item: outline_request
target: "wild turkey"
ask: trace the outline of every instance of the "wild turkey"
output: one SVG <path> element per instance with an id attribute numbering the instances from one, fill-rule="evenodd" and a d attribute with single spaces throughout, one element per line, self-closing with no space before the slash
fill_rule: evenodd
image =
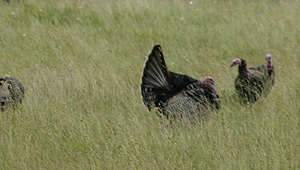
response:
<path id="1" fill-rule="evenodd" d="M 9 106 L 15 107 L 17 104 L 22 103 L 22 99 L 24 98 L 24 88 L 22 84 L 16 79 L 8 76 L 4 76 L 6 77 L 0 78 L 0 105 L 1 111 L 3 111 Z"/>
<path id="2" fill-rule="evenodd" d="M 256 102 L 264 92 L 266 83 L 266 79 L 265 75 L 261 72 L 257 70 L 253 69 L 247 69 L 247 64 L 245 60 L 243 59 L 233 59 L 231 64 L 231 68 L 232 67 L 236 65 L 239 65 L 238 70 L 238 74 L 235 80 L 235 87 L 238 94 L 245 102 Z"/>
<path id="3" fill-rule="evenodd" d="M 256 70 L 262 72 L 265 76 L 267 80 L 268 89 L 269 88 L 270 88 L 274 85 L 275 81 L 275 71 L 274 67 L 272 63 L 272 56 L 271 54 L 267 54 L 266 53 L 265 58 L 267 62 L 267 64 L 249 68 L 249 69 L 254 70 Z"/>
<path id="4" fill-rule="evenodd" d="M 171 118 L 185 117 L 189 119 L 193 119 L 197 117 L 201 117 L 212 109 L 217 111 L 219 108 L 218 98 L 219 98 L 217 91 L 214 85 L 214 81 L 212 77 L 205 77 L 204 82 L 197 80 L 186 75 L 183 75 L 168 71 L 160 45 L 156 44 L 149 55 L 144 69 L 142 78 L 141 91 L 144 103 L 150 111 L 151 110 L 156 107 L 158 108 L 160 113 L 162 113 L 168 118 L 173 117 Z"/>

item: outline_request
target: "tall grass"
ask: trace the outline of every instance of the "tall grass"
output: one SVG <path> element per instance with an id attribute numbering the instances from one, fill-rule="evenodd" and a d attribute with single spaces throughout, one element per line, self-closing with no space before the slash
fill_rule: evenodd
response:
<path id="1" fill-rule="evenodd" d="M 8 4 L 5 0 L 0 2 L 0 74 L 9 74 L 24 83 L 26 96 L 21 109 L 7 111 L 0 113 L 0 166 L 4 169 L 299 169 L 300 154 L 299 149 L 300 77 L 300 16 L 300 1 L 237 1 L 205 0 L 193 1 L 192 5 L 183 0 L 154 1 L 137 0 L 97 1 L 93 0 L 57 1 L 11 0 Z M 160 118 L 153 112 L 148 112 L 141 99 L 140 90 L 140 81 L 145 60 L 154 43 L 161 43 L 169 70 L 188 75 L 201 80 L 208 75 L 214 77 L 221 99 L 221 110 L 216 114 L 211 114 L 205 123 L 193 125 L 188 123 L 180 123 L 173 125 Z M 249 106 L 243 106 L 235 95 L 234 80 L 237 74 L 236 68 L 229 68 L 232 58 L 244 58 L 252 66 L 265 63 L 264 56 L 267 52 L 272 54 L 276 72 L 276 83 L 268 96 Z"/>

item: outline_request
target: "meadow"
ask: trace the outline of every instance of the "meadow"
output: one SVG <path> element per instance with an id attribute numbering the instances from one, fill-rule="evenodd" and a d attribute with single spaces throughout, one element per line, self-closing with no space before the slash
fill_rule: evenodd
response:
<path id="1" fill-rule="evenodd" d="M 0 169 L 164 169 L 300 169 L 300 142 L 299 137 L 300 93 L 300 0 L 231 0 L 196 0 L 192 1 L 180 0 L 117 0 L 113 1 L 95 0 L 68 0 L 62 1 L 11 0 L 7 3 L 3 0 L 0 3 L 0 75 L 8 74 L 20 80 L 25 88 L 25 100 L 19 109 L 0 112 Z M 141 78 L 146 58 L 155 43 L 160 43 L 169 69 L 175 72 L 188 75 L 201 80 L 208 75 L 213 77 L 221 99 L 221 107 L 219 112 L 210 114 L 206 122 L 195 124 L 186 122 L 171 124 L 166 120 L 158 117 L 154 111 L 149 112 L 142 102 L 140 91 Z M 243 105 L 235 94 L 234 81 L 237 74 L 237 67 L 230 69 L 231 60 L 235 58 L 245 58 L 249 66 L 265 64 L 264 56 L 268 53 L 272 53 L 276 74 L 276 82 L 268 96 L 251 105 Z"/>

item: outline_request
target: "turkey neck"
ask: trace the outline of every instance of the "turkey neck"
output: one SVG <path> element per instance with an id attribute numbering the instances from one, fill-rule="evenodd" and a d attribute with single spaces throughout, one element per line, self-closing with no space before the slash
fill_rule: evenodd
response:
<path id="1" fill-rule="evenodd" d="M 248 73 L 246 61 L 243 59 L 241 59 L 241 62 L 238 68 L 238 70 L 239 74 L 243 76 L 247 76 L 247 72 Z"/>
<path id="2" fill-rule="evenodd" d="M 267 67 L 269 71 L 272 70 L 273 70 L 273 68 L 272 61 L 268 61 L 267 63 Z"/>
<path id="3" fill-rule="evenodd" d="M 216 96 L 220 96 L 218 94 L 218 92 L 216 88 L 213 84 L 210 84 L 210 87 L 215 90 Z"/>
<path id="4" fill-rule="evenodd" d="M 271 60 L 267 62 L 267 66 L 268 74 L 271 75 L 273 71 L 273 67 L 272 62 Z"/>

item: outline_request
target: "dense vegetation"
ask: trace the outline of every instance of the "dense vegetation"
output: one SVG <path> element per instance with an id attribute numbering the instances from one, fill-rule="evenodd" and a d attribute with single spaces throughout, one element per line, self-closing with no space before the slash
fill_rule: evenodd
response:
<path id="1" fill-rule="evenodd" d="M 8 2 L 0 0 L 0 72 L 3 76 L 7 73 L 24 83 L 26 96 L 21 109 L 0 112 L 0 166 L 4 169 L 168 169 L 299 169 L 300 154 L 299 149 L 300 78 L 300 1 L 263 0 L 234 0 L 229 2 L 220 0 L 202 0 L 190 2 L 183 0 L 153 1 L 135 0 L 98 1 L 94 0 L 57 1 L 12 0 Z M 140 90 L 141 77 L 146 55 L 151 51 L 153 43 L 160 43 L 170 70 L 200 79 L 208 75 L 214 77 L 221 99 L 221 110 L 217 113 L 212 113 L 206 122 L 194 125 L 187 122 L 171 124 L 157 116 L 155 112 L 148 112 L 141 99 Z M 249 66 L 265 63 L 264 55 L 271 52 L 277 75 L 275 85 L 269 95 L 252 105 L 244 106 L 235 94 L 234 81 L 237 74 L 237 68 L 228 68 L 233 58 L 245 58 Z"/>

